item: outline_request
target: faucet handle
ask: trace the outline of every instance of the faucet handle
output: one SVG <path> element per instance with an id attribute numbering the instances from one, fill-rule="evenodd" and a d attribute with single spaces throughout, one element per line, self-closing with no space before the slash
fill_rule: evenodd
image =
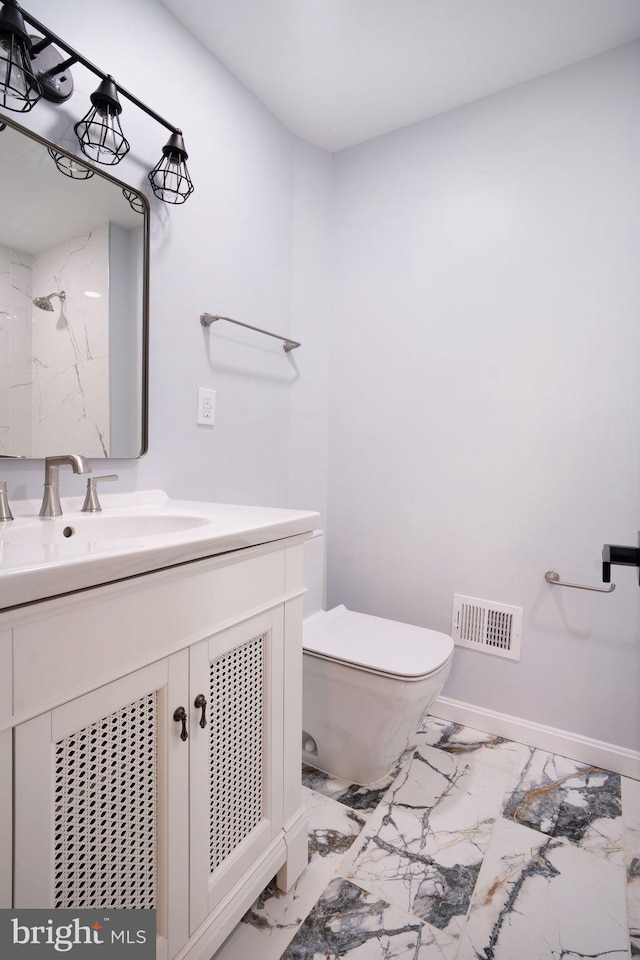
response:
<path id="1" fill-rule="evenodd" d="M 90 477 L 87 482 L 87 489 L 85 499 L 80 512 L 101 512 L 102 508 L 98 499 L 97 484 L 102 481 L 115 481 L 119 479 L 117 474 Z"/>
<path id="2" fill-rule="evenodd" d="M 7 491 L 7 481 L 0 481 L 0 521 L 9 521 L 14 519 L 9 505 Z"/>

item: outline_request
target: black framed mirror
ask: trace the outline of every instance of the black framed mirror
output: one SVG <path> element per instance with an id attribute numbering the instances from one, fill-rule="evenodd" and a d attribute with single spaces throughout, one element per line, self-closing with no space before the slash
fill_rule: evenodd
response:
<path id="1" fill-rule="evenodd" d="M 91 458 L 140 458 L 147 450 L 149 216 L 149 205 L 144 195 L 2 115 L 0 137 L 0 456 L 38 458 L 70 451 Z"/>

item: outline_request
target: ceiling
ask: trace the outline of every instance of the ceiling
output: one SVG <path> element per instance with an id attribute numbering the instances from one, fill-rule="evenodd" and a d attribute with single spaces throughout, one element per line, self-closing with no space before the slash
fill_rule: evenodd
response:
<path id="1" fill-rule="evenodd" d="M 162 0 L 165 6 L 279 119 L 299 137 L 333 152 L 383 134 L 591 56 L 640 37 L 640 0 Z"/>

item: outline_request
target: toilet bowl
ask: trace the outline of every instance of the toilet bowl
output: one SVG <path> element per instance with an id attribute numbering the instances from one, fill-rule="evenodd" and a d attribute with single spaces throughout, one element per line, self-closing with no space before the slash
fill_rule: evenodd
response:
<path id="1" fill-rule="evenodd" d="M 304 762 L 335 777 L 362 785 L 374 783 L 389 773 L 414 736 L 421 718 L 441 691 L 450 670 L 454 646 L 451 636 L 425 628 L 351 611 L 342 605 L 328 611 L 322 610 L 324 555 L 324 536 L 317 530 L 304 546 L 306 596 L 303 629 L 303 721 L 302 754 Z"/>

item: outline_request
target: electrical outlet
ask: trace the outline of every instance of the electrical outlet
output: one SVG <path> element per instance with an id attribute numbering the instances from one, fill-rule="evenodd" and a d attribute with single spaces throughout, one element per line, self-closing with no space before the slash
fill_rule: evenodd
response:
<path id="1" fill-rule="evenodd" d="M 198 388 L 197 395 L 197 417 L 196 422 L 201 425 L 214 426 L 215 419 L 216 394 L 215 390 L 206 388 Z"/>

